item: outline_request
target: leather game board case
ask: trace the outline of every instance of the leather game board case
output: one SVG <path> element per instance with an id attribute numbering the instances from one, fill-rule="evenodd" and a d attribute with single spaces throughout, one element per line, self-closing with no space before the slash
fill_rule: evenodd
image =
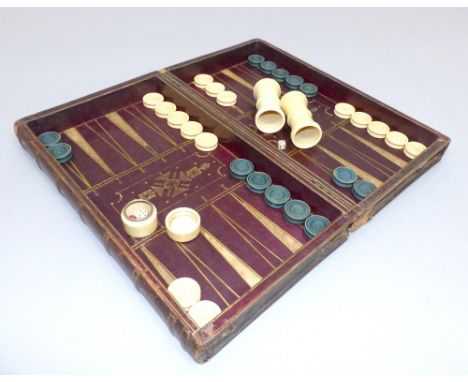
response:
<path id="1" fill-rule="evenodd" d="M 35 159 L 40 169 L 49 175 L 60 193 L 73 205 L 82 221 L 88 225 L 163 319 L 188 353 L 198 362 L 207 361 L 295 283 L 348 238 L 349 233 L 363 225 L 413 181 L 440 160 L 449 143 L 449 138 L 262 40 L 255 39 L 250 41 L 136 78 L 121 84 L 19 120 L 15 124 L 15 132 L 21 144 Z M 287 129 L 267 139 L 254 129 L 251 86 L 260 75 L 247 65 L 247 55 L 259 53 L 318 85 L 321 93 L 309 103 L 324 131 L 323 142 L 305 153 L 291 147 L 285 152 L 277 150 L 277 139 L 287 139 Z M 200 211 L 207 232 L 191 244 L 174 247 L 165 238 L 163 225 L 150 239 L 133 240 L 123 233 L 117 211 L 119 206 L 130 198 L 130 192 L 142 193 L 149 189 L 144 182 L 150 182 L 163 217 L 169 207 L 190 204 Z M 307 201 L 317 213 L 327 216 L 332 222 L 326 230 L 312 239 L 305 237 L 301 231 L 286 222 L 248 193 L 242 184 L 231 179 L 226 171 L 229 161 L 237 157 L 245 157 L 272 176 L 274 183 L 284 184 L 296 197 Z M 427 145 L 427 149 L 412 161 L 355 131 L 331 114 L 328 109 L 341 100 L 350 102 Z M 141 96 L 152 91 L 159 92 L 220 137 L 220 147 L 212 154 L 201 155 L 141 105 Z M 204 297 L 216 301 L 222 308 L 222 314 L 200 329 L 166 291 L 170 279 L 192 274 L 202 286 Z M 335 163 L 354 166 L 362 176 L 377 181 L 378 189 L 362 201 L 354 200 L 331 183 L 326 169 Z M 199 73 L 209 73 L 239 94 L 238 107 L 226 109 L 218 105 L 193 86 L 192 77 Z M 36 136 L 47 130 L 58 130 L 77 150 L 72 165 L 59 165 Z M 250 284 L 231 268 L 225 258 L 233 256 L 261 281 Z M 164 187 L 157 184 L 164 181 L 164 185 L 178 183 L 177 195 L 167 194 Z M 181 255 L 165 255 L 166 248 Z M 210 257 L 203 259 L 201 253 L 213 251 Z M 250 233 L 245 231 L 239 222 L 249 225 Z M 199 190 L 212 179 L 210 189 Z M 187 182 L 183 191 L 179 183 L 183 181 Z M 217 226 L 226 226 L 225 230 L 217 230 Z"/>

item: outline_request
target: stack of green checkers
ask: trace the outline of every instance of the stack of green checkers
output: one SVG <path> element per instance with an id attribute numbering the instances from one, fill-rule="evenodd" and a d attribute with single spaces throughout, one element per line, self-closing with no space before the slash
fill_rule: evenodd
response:
<path id="1" fill-rule="evenodd" d="M 310 238 L 315 236 L 329 225 L 330 221 L 326 217 L 319 215 L 312 215 L 310 206 L 306 202 L 296 199 L 291 199 L 291 195 L 289 191 L 286 187 L 279 185 L 273 185 L 271 177 L 264 172 L 258 171 L 254 171 L 254 164 L 249 160 L 240 158 L 232 161 L 229 166 L 231 176 L 236 179 L 241 180 L 245 180 L 247 188 L 252 192 L 258 194 L 264 194 L 264 200 L 266 204 L 272 208 L 279 209 L 283 209 L 283 216 L 290 223 L 299 225 L 304 223 L 304 232 Z"/>
<path id="2" fill-rule="evenodd" d="M 272 181 L 271 177 L 267 174 L 259 171 L 255 171 L 247 176 L 246 180 L 247 184 L 247 188 L 251 191 L 258 194 L 263 194 L 270 185 L 271 187 Z"/>
<path id="3" fill-rule="evenodd" d="M 304 79 L 300 76 L 296 75 L 289 75 L 286 79 L 286 87 L 292 90 L 298 90 L 303 83 L 304 83 Z"/>
<path id="4" fill-rule="evenodd" d="M 62 164 L 68 162 L 73 156 L 73 152 L 72 148 L 69 144 L 60 142 L 61 136 L 58 132 L 52 131 L 48 131 L 40 134 L 38 138 L 40 141 L 48 150 L 57 161 Z"/>
<path id="5" fill-rule="evenodd" d="M 254 166 L 252 162 L 246 159 L 239 159 L 241 158 L 233 160 L 230 164 L 230 175 L 236 179 L 243 180 L 245 180 L 249 174 L 251 174 L 254 170 Z"/>
<path id="6" fill-rule="evenodd" d="M 275 62 L 271 61 L 263 61 L 260 65 L 260 71 L 265 74 L 272 74 L 273 70 L 277 69 L 277 65 Z"/>
<path id="7" fill-rule="evenodd" d="M 258 54 L 252 54 L 248 56 L 248 60 L 249 64 L 250 65 L 254 67 L 259 68 L 261 63 L 265 61 L 265 57 L 262 56 Z"/>
<path id="8" fill-rule="evenodd" d="M 290 198 L 290 193 L 288 189 L 283 186 L 279 185 L 272 185 L 266 189 L 264 196 L 265 203 L 271 207 L 277 209 L 282 208 L 287 203 Z"/>
<path id="9" fill-rule="evenodd" d="M 359 200 L 362 200 L 370 194 L 376 189 L 376 186 L 370 182 L 365 180 L 359 179 L 355 171 L 347 167 L 341 166 L 336 168 L 333 172 L 332 177 L 333 182 L 338 186 L 342 188 L 351 189 L 353 196 Z"/>
<path id="10" fill-rule="evenodd" d="M 352 193 L 358 200 L 362 200 L 376 189 L 376 186 L 370 182 L 365 180 L 358 180 L 353 184 Z"/>
<path id="11" fill-rule="evenodd" d="M 315 97 L 318 93 L 318 89 L 317 85 L 310 83 L 304 83 L 299 86 L 299 90 L 303 92 L 306 96 L 307 98 L 311 98 Z"/>
<path id="12" fill-rule="evenodd" d="M 323 216 L 319 215 L 311 215 L 305 220 L 304 225 L 304 230 L 305 234 L 309 237 L 313 237 L 315 236 L 327 227 L 330 223 L 329 219 Z"/>
<path id="13" fill-rule="evenodd" d="M 58 143 L 58 144 L 48 147 L 49 151 L 54 157 L 58 162 L 62 164 L 67 162 L 73 157 L 73 153 L 72 148 L 69 144 L 65 143 Z"/>
<path id="14" fill-rule="evenodd" d="M 310 206 L 305 202 L 301 200 L 295 199 L 291 199 L 285 203 L 283 210 L 284 216 L 287 221 L 293 224 L 304 224 L 304 232 L 306 236 L 310 238 L 314 237 L 327 227 L 330 223 L 329 219 L 321 215 L 313 214 L 312 215 Z"/>
<path id="15" fill-rule="evenodd" d="M 358 177 L 356 173 L 351 169 L 347 167 L 341 166 L 334 169 L 332 176 L 332 179 L 334 183 L 338 186 L 342 188 L 352 188 L 353 184 L 358 180 Z"/>
<path id="16" fill-rule="evenodd" d="M 286 70 L 282 68 L 277 68 L 272 71 L 272 75 L 274 79 L 275 79 L 279 82 L 285 82 L 286 78 L 289 76 L 289 72 Z"/>
<path id="17" fill-rule="evenodd" d="M 49 147 L 59 143 L 61 139 L 61 134 L 55 131 L 48 131 L 43 133 L 42 133 L 37 137 L 44 146 Z"/>
<path id="18" fill-rule="evenodd" d="M 259 68 L 262 73 L 270 75 L 276 80 L 281 83 L 284 83 L 287 88 L 293 90 L 299 90 L 305 94 L 309 98 L 315 97 L 318 93 L 318 86 L 312 83 L 305 83 L 303 78 L 298 75 L 290 75 L 289 71 L 282 68 L 278 68 L 276 63 L 274 61 L 266 60 L 264 56 L 257 54 L 252 54 L 248 56 L 248 62 L 251 67 Z"/>
<path id="19" fill-rule="evenodd" d="M 301 200 L 295 199 L 290 199 L 284 206 L 284 216 L 286 220 L 293 224 L 303 224 L 307 218 L 311 213 L 311 209 L 309 205 L 305 202 Z"/>

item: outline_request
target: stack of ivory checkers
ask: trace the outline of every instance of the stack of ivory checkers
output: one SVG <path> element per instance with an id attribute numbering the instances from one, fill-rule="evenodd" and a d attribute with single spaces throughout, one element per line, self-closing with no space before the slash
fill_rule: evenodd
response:
<path id="1" fill-rule="evenodd" d="M 186 112 L 177 110 L 177 106 L 173 103 L 165 100 L 163 95 L 159 93 L 148 93 L 143 96 L 143 106 L 154 110 L 155 114 L 160 118 L 166 119 L 169 128 L 179 129 L 182 137 L 186 139 L 192 139 L 197 149 L 203 151 L 211 151 L 216 149 L 218 145 L 218 139 L 215 134 L 208 132 L 203 132 L 203 127 L 199 122 L 190 120 L 190 116 Z M 206 300 L 201 300 L 201 288 L 197 281 L 188 277 L 175 278 L 169 285 L 167 290 L 200 328 L 221 313 L 220 307 L 212 301 Z M 157 213 L 157 207 L 149 201 L 144 199 L 134 199 L 124 206 L 121 213 L 121 218 L 125 232 L 135 238 L 147 237 L 155 232 L 158 226 Z M 197 237 L 201 229 L 201 218 L 197 211 L 188 207 L 180 207 L 172 210 L 166 215 L 165 222 L 166 233 L 173 240 L 180 243 L 189 242 Z"/>
<path id="2" fill-rule="evenodd" d="M 395 130 L 391 130 L 387 123 L 380 121 L 373 121 L 372 116 L 367 113 L 360 111 L 356 111 L 354 106 L 348 103 L 340 102 L 335 105 L 334 114 L 338 117 L 344 119 L 350 119 L 350 123 L 354 126 L 361 129 L 367 129 L 367 133 L 371 136 L 378 139 L 384 139 L 386 145 L 394 149 L 399 150 L 403 149 L 404 154 L 409 158 L 413 159 L 420 154 L 426 149 L 425 145 L 416 141 L 409 141 L 408 137 L 403 133 Z"/>
<path id="3" fill-rule="evenodd" d="M 237 94 L 229 90 L 225 90 L 225 85 L 219 82 L 214 82 L 213 76 L 206 74 L 200 73 L 202 74 L 197 74 L 194 78 L 194 82 L 195 86 L 201 89 L 205 90 L 206 94 L 211 97 L 216 97 L 216 101 L 219 105 L 227 107 L 234 106 L 237 101 Z"/>
<path id="4" fill-rule="evenodd" d="M 156 115 L 160 118 L 167 119 L 168 126 L 175 129 L 180 129 L 181 136 L 186 139 L 193 139 L 197 149 L 201 151 L 211 151 L 216 149 L 218 145 L 218 139 L 215 134 L 208 132 L 203 132 L 203 127 L 199 122 L 190 120 L 190 116 L 185 112 L 181 111 L 177 111 L 177 107 L 174 103 L 164 100 L 164 96 L 159 93 L 148 93 L 143 96 L 143 105 L 148 108 L 154 109 Z"/>

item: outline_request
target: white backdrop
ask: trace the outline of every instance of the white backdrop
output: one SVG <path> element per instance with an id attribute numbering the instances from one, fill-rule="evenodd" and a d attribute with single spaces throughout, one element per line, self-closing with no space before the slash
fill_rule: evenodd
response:
<path id="1" fill-rule="evenodd" d="M 194 374 L 229 373 L 270 373 L 281 374 L 328 372 L 440 373 L 468 372 L 468 236 L 466 232 L 468 171 L 466 107 L 468 83 L 468 12 L 464 10 L 323 9 L 295 10 L 132 9 L 1 10 L 0 15 L 0 126 L 0 204 L 3 217 L 0 221 L 0 373 L 63 373 L 152 372 Z M 412 185 L 263 314 L 207 364 L 200 366 L 190 359 L 154 311 L 65 200 L 16 141 L 12 126 L 17 119 L 151 71 L 255 37 L 263 38 L 450 136 L 453 141 L 442 161 Z"/>

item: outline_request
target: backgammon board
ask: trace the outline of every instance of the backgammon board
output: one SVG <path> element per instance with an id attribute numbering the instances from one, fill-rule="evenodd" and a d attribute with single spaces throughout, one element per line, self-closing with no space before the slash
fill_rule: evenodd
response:
<path id="1" fill-rule="evenodd" d="M 40 168 L 53 178 L 60 193 L 70 201 L 83 221 L 92 228 L 107 250 L 119 263 L 165 321 L 172 332 L 198 363 L 208 360 L 303 276 L 348 238 L 349 233 L 360 227 L 420 175 L 440 160 L 449 143 L 449 138 L 262 40 L 255 39 L 229 48 L 142 76 L 111 88 L 16 121 L 15 131 L 22 146 L 35 157 Z M 300 149 L 291 143 L 288 126 L 273 134 L 263 134 L 255 125 L 256 101 L 253 94 L 254 85 L 263 78 L 272 76 L 252 66 L 247 58 L 253 54 L 260 55 L 317 86 L 319 92 L 308 100 L 308 108 L 323 132 L 320 142 L 312 148 Z M 248 189 L 245 182 L 230 176 L 230 163 L 237 158 L 246 158 L 254 164 L 255 170 L 267 173 L 273 182 L 288 188 L 291 198 L 307 202 L 313 214 L 325 216 L 331 223 L 315 236 L 306 236 L 303 226 L 286 220 L 281 208 L 272 208 L 265 203 L 263 196 Z M 334 106 L 340 102 L 348 102 L 428 148 L 412 160 L 400 150 L 389 147 L 382 139 L 375 138 L 334 113 Z M 210 151 L 199 150 L 191 139 L 187 139 L 142 103 L 142 97 L 149 92 L 158 92 L 203 126 L 205 132 L 214 133 L 218 138 L 218 147 Z M 201 288 L 201 299 L 215 302 L 221 312 L 201 327 L 167 288 L 174 280 L 184 277 L 194 279 Z M 121 212 L 126 204 L 136 198 L 147 200 L 156 205 L 158 226 L 153 233 L 139 238 L 130 236 L 122 225 Z M 169 237 L 164 222 L 168 212 L 178 207 L 188 207 L 197 211 L 201 219 L 200 235 L 188 242 L 176 242 Z M 332 180 L 332 173 L 338 166 L 345 166 L 376 186 L 376 190 L 362 200 Z M 201 73 L 208 74 L 238 96 L 235 106 L 223 106 L 194 83 L 194 77 Z M 73 149 L 72 159 L 60 164 L 37 136 L 47 131 L 56 131 Z M 282 95 L 290 90 L 281 83 Z"/>

